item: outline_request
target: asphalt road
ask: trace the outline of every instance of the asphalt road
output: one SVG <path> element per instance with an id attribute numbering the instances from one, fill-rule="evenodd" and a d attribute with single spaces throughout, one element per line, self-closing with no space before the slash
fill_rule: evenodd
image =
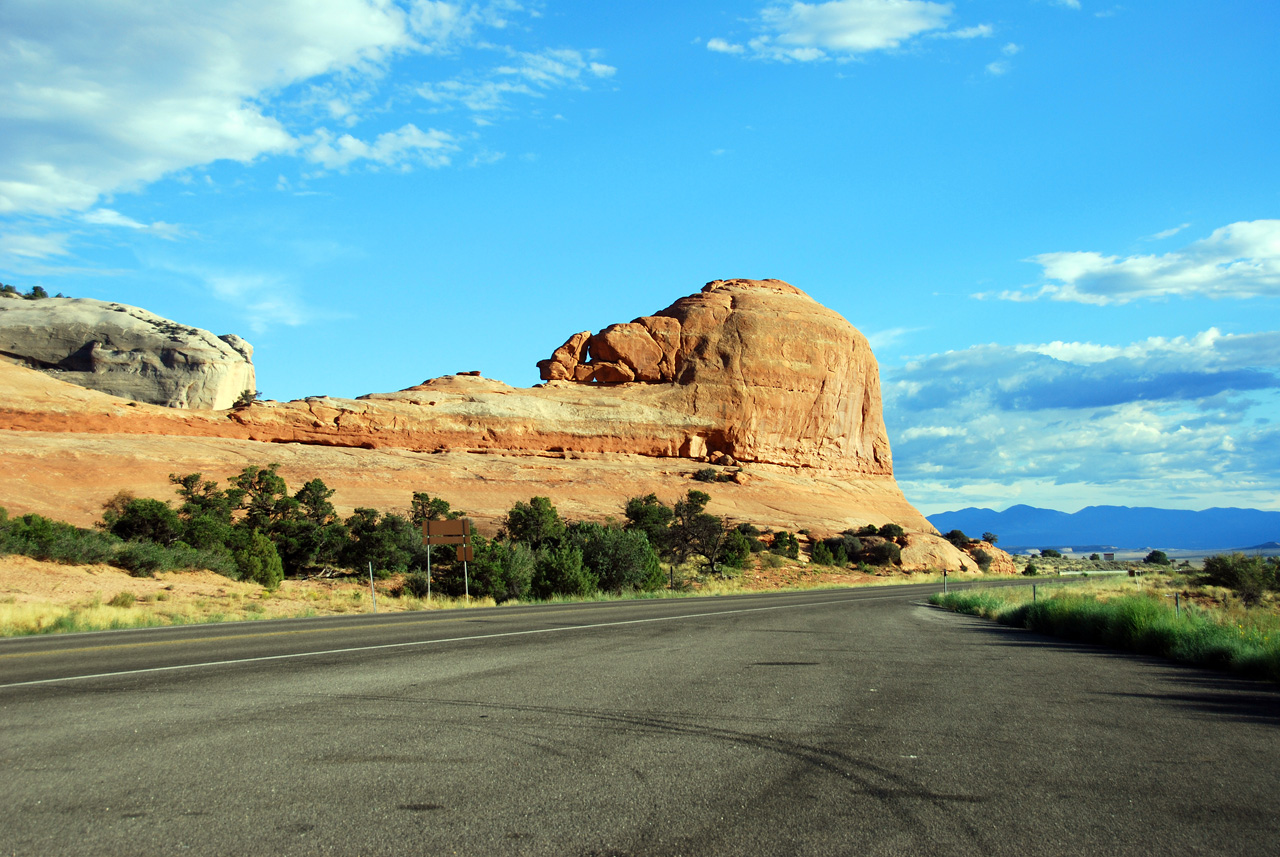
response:
<path id="1" fill-rule="evenodd" d="M 860 854 L 1275 854 L 1280 832 L 1280 690 L 1267 685 L 1063 642 L 919 606 L 926 589 L 884 589 L 266 622 L 0 641 L 0 853 L 29 854 Z"/>

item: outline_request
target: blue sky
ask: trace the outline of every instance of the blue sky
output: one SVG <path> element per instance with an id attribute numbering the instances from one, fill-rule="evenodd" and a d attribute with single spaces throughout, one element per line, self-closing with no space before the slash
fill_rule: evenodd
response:
<path id="1" fill-rule="evenodd" d="M 651 313 L 717 277 L 785 278 L 846 317 L 870 338 L 880 361 L 898 481 L 922 511 L 1027 503 L 1070 511 L 1098 503 L 1194 508 L 1234 505 L 1280 510 L 1280 6 L 1272 0 L 1117 2 L 1070 0 L 602 3 L 313 0 L 178 2 L 8 0 L 0 8 L 0 282 L 139 305 L 176 320 L 251 340 L 262 393 L 277 399 L 396 390 L 448 372 L 477 369 L 519 387 L 537 383 L 536 364 L 572 333 Z"/>

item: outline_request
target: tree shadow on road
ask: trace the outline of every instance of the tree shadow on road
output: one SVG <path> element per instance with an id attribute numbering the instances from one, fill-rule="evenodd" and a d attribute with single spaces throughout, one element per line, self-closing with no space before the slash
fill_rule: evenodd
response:
<path id="1" fill-rule="evenodd" d="M 1130 692 L 1107 694 L 1111 696 L 1145 699 L 1158 703 L 1174 705 L 1193 710 L 1213 718 L 1280 726 L 1280 689 L 1262 679 L 1250 679 L 1145 654 L 1112 648 L 1101 644 L 1064 639 L 1021 628 L 978 620 L 971 628 L 996 645 L 1069 653 L 1082 657 L 1097 657 L 1134 663 L 1154 668 L 1147 676 L 1168 687 L 1160 692 Z"/>

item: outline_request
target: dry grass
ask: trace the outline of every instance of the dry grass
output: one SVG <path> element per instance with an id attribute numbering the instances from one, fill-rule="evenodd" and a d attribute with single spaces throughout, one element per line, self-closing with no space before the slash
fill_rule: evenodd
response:
<path id="1" fill-rule="evenodd" d="M 73 566 L 44 562 L 21 556 L 0 556 L 0 636 L 70 632 L 372 612 L 368 580 L 286 580 L 274 593 L 254 584 L 234 581 L 210 572 L 190 571 L 162 573 L 153 578 L 136 578 L 109 565 Z M 656 598 L 729 595 L 750 592 L 940 582 L 941 575 L 923 573 L 870 575 L 853 570 L 818 567 L 785 559 L 779 566 L 746 570 L 731 578 L 699 577 L 693 567 L 677 570 L 681 588 L 628 596 L 601 594 L 580 600 L 606 601 L 638 597 Z M 493 606 L 493 599 L 433 597 L 429 600 L 391 595 L 401 581 L 392 579 L 377 582 L 379 613 Z"/>

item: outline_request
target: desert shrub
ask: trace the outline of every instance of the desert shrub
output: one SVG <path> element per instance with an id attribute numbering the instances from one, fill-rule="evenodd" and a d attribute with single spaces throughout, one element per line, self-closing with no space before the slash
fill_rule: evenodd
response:
<path id="1" fill-rule="evenodd" d="M 1172 564 L 1165 552 L 1160 550 L 1153 550 L 1144 557 L 1143 562 L 1147 564 L 1162 565 L 1167 566 Z"/>
<path id="2" fill-rule="evenodd" d="M 563 545 L 558 547 L 539 551 L 536 557 L 535 571 L 532 583 L 532 593 L 535 598 L 545 599 L 556 595 L 575 596 L 584 596 L 599 590 L 599 578 L 591 569 L 584 566 L 582 550 L 573 545 Z"/>
<path id="3" fill-rule="evenodd" d="M 894 523 L 886 523 L 879 528 L 876 534 L 886 539 L 897 539 L 901 538 L 905 535 L 905 531 L 901 526 Z"/>
<path id="4" fill-rule="evenodd" d="M 239 572 L 232 552 L 229 548 L 222 546 L 211 548 L 194 548 L 181 541 L 166 549 L 170 558 L 169 567 L 173 569 L 199 570 L 208 570 L 234 579 Z"/>
<path id="5" fill-rule="evenodd" d="M 709 467 L 696 470 L 692 476 L 694 480 L 702 482 L 713 482 L 717 481 L 717 472 L 714 468 Z"/>
<path id="6" fill-rule="evenodd" d="M 769 552 L 765 552 L 760 555 L 759 563 L 761 568 L 771 569 L 775 569 L 784 565 L 784 560 L 782 556 Z"/>
<path id="7" fill-rule="evenodd" d="M 91 564 L 111 561 L 119 542 L 117 538 L 104 533 L 77 528 L 67 523 L 55 521 L 36 514 L 27 514 L 8 522 L 0 533 L 0 553 L 20 554 L 42 560 L 68 564 Z"/>
<path id="8" fill-rule="evenodd" d="M 1045 558 L 1060 558 L 1064 555 L 1059 550 L 1051 548 L 1046 548 L 1041 550 L 1040 555 Z"/>
<path id="9" fill-rule="evenodd" d="M 430 591 L 430 586 L 428 577 L 425 572 L 418 571 L 408 574 L 403 582 L 402 587 L 403 593 L 416 598 L 426 598 Z"/>
<path id="10" fill-rule="evenodd" d="M 627 501 L 624 512 L 626 519 L 625 529 L 643 532 L 655 550 L 661 552 L 667 549 L 669 538 L 668 530 L 674 517 L 673 509 L 659 501 L 655 494 L 651 493 L 643 497 L 632 497 Z"/>
<path id="11" fill-rule="evenodd" d="M 1250 556 L 1238 552 L 1229 554 L 1206 557 L 1204 564 L 1204 582 L 1231 588 L 1247 603 L 1255 603 L 1260 600 L 1264 590 L 1280 588 L 1280 570 L 1274 562 L 1268 562 L 1257 556 Z"/>
<path id="12" fill-rule="evenodd" d="M 239 394 L 232 407 L 238 409 L 247 407 L 260 399 L 261 394 L 258 390 L 245 389 Z"/>
<path id="13" fill-rule="evenodd" d="M 339 564 L 362 572 L 371 566 L 375 575 L 381 578 L 425 566 L 425 547 L 422 543 L 421 530 L 404 517 L 393 513 L 383 515 L 377 510 L 362 507 L 354 510 L 354 514 L 346 520 L 345 525 L 350 534 L 350 541 L 345 543 L 338 554 Z"/>
<path id="14" fill-rule="evenodd" d="M 747 541 L 749 552 L 753 554 L 761 552 L 765 550 L 765 546 L 760 540 L 761 530 L 752 524 L 746 522 L 738 524 L 736 529 Z"/>
<path id="15" fill-rule="evenodd" d="M 516 503 L 509 511 L 505 520 L 505 528 L 508 538 L 513 541 L 520 542 L 535 550 L 550 545 L 558 544 L 565 531 L 565 524 L 549 498 L 535 495 L 528 503 L 521 501 Z"/>
<path id="16" fill-rule="evenodd" d="M 857 530 L 854 534 L 859 537 L 868 537 L 877 536 L 879 532 L 877 527 L 871 524 L 867 524 Z"/>
<path id="17" fill-rule="evenodd" d="M 1022 573 L 1024 576 L 1034 576 L 1038 575 L 1039 571 L 1034 562 L 1028 561 Z"/>
<path id="18" fill-rule="evenodd" d="M 660 588 L 665 580 L 660 567 L 658 557 L 643 532 L 615 528 L 589 522 L 580 522 L 571 526 L 568 533 L 569 542 L 581 551 L 583 566 L 597 577 L 599 589 L 612 592 L 651 591 Z"/>
<path id="19" fill-rule="evenodd" d="M 981 540 L 986 542 L 994 546 L 998 541 L 998 536 L 990 531 L 982 533 Z"/>
<path id="20" fill-rule="evenodd" d="M 129 500 L 110 527 L 110 533 L 126 541 L 147 541 L 162 545 L 171 545 L 183 535 L 183 524 L 176 512 L 165 503 L 159 500 L 146 498 Z"/>
<path id="21" fill-rule="evenodd" d="M 992 555 L 983 549 L 974 550 L 972 557 L 979 567 L 982 572 L 988 571 L 994 559 Z"/>
<path id="22" fill-rule="evenodd" d="M 751 542 L 738 528 L 726 530 L 718 561 L 722 566 L 739 569 L 744 567 L 752 552 Z"/>
<path id="23" fill-rule="evenodd" d="M 873 545 L 864 552 L 869 563 L 878 566 L 886 566 L 892 564 L 899 564 L 901 560 L 901 548 L 895 543 L 891 541 L 884 541 Z"/>
<path id="24" fill-rule="evenodd" d="M 171 552 L 162 545 L 148 541 L 128 542 L 121 546 L 113 559 L 112 564 L 129 571 L 133 577 L 153 577 L 156 573 L 170 570 L 173 566 L 173 558 Z"/>
<path id="25" fill-rule="evenodd" d="M 132 607 L 137 600 L 133 592 L 121 591 L 106 602 L 108 606 L 124 608 Z"/>
<path id="26" fill-rule="evenodd" d="M 942 537 L 956 547 L 962 549 L 971 543 L 971 539 L 959 529 L 953 529 Z"/>
<path id="27" fill-rule="evenodd" d="M 830 566 L 834 564 L 834 559 L 831 551 L 823 540 L 814 544 L 811 555 L 811 562 L 816 565 Z"/>
<path id="28" fill-rule="evenodd" d="M 284 575 L 283 566 L 273 543 L 261 531 L 253 530 L 246 545 L 234 553 L 234 559 L 241 579 L 255 582 L 272 591 L 279 587 Z"/>
<path id="29" fill-rule="evenodd" d="M 1089 557 L 1089 561 L 1099 561 L 1102 559 L 1098 553 L 1091 553 Z"/>
<path id="30" fill-rule="evenodd" d="M 526 544 L 519 542 L 489 541 L 475 534 L 472 540 L 476 560 L 470 564 L 471 574 L 471 595 L 492 597 L 498 604 L 529 597 L 535 572 L 535 554 Z"/>
<path id="31" fill-rule="evenodd" d="M 769 549 L 772 553 L 792 559 L 798 559 L 799 555 L 799 542 L 795 535 L 784 531 L 780 531 L 774 535 L 772 543 Z"/>
<path id="32" fill-rule="evenodd" d="M 850 559 L 844 548 L 843 544 L 838 544 L 832 551 L 832 564 L 839 567 L 844 567 L 848 565 Z"/>

